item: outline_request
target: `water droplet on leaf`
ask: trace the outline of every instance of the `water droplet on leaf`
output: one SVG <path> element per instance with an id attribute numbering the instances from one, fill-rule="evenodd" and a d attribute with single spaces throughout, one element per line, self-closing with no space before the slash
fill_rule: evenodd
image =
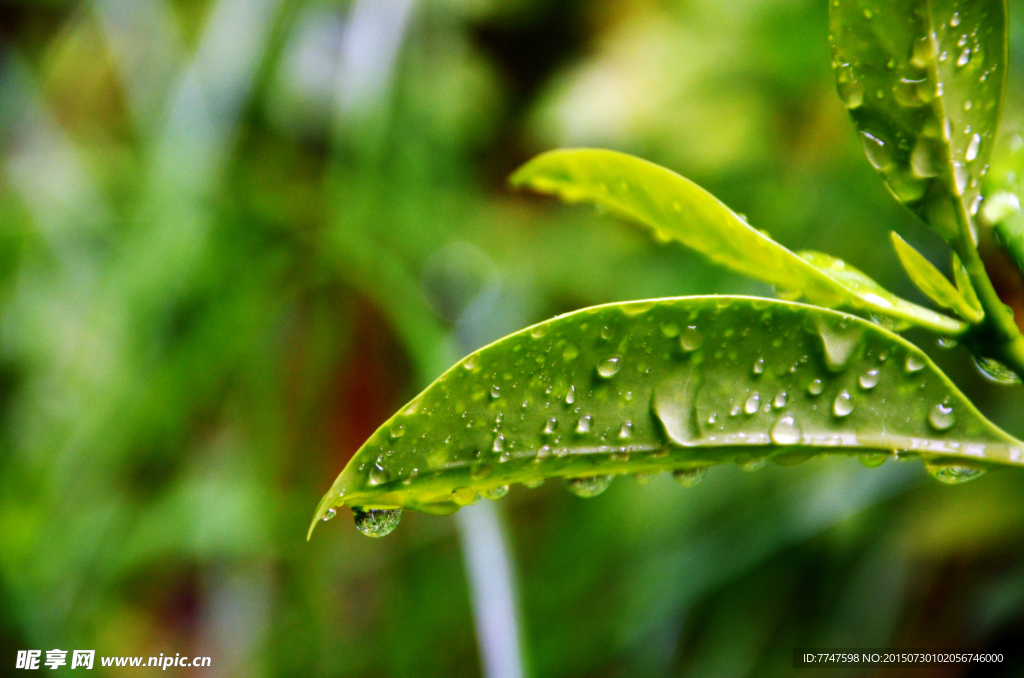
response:
<path id="1" fill-rule="evenodd" d="M 945 431 L 953 427 L 956 422 L 956 416 L 952 407 L 943 403 L 937 403 L 928 414 L 928 421 L 931 426 L 938 431 Z"/>
<path id="2" fill-rule="evenodd" d="M 680 334 L 680 345 L 682 350 L 686 352 L 691 352 L 700 348 L 703 344 L 704 338 L 702 334 L 697 330 L 696 326 L 687 326 Z"/>
<path id="3" fill-rule="evenodd" d="M 907 373 L 917 373 L 925 367 L 925 363 L 923 359 L 915 354 L 909 354 L 905 361 L 904 368 Z"/>
<path id="4" fill-rule="evenodd" d="M 833 413 L 838 417 L 845 417 L 852 413 L 854 409 L 854 405 L 851 396 L 845 389 L 838 394 L 833 403 Z"/>
<path id="5" fill-rule="evenodd" d="M 862 389 L 869 390 L 875 388 L 879 382 L 879 370 L 875 369 L 871 369 L 860 376 L 858 382 Z"/>
<path id="6" fill-rule="evenodd" d="M 322 518 L 322 522 L 327 522 L 333 519 L 336 515 L 336 511 L 333 507 L 328 509 Z"/>
<path id="7" fill-rule="evenodd" d="M 651 402 L 652 409 L 664 428 L 665 432 L 670 440 L 677 445 L 686 446 L 701 436 L 695 407 L 697 394 L 702 384 L 702 372 L 688 366 L 659 383 L 654 390 Z"/>
<path id="8" fill-rule="evenodd" d="M 775 444 L 782 445 L 794 445 L 800 443 L 803 438 L 802 430 L 795 418 L 792 414 L 787 413 L 780 417 L 773 426 L 770 432 L 770 438 Z"/>
<path id="9" fill-rule="evenodd" d="M 575 431 L 580 434 L 584 434 L 589 432 L 591 428 L 592 417 L 589 415 L 584 415 L 578 420 L 577 425 Z"/>
<path id="10" fill-rule="evenodd" d="M 597 369 L 598 374 L 603 378 L 610 378 L 619 372 L 622 366 L 622 360 L 621 356 L 615 355 L 605 359 L 598 364 Z"/>

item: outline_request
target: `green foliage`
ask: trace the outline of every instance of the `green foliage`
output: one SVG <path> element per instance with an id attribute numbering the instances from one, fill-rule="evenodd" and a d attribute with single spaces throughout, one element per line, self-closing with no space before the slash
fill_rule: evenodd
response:
<path id="1" fill-rule="evenodd" d="M 622 153 L 595 149 L 554 150 L 536 157 L 514 173 L 510 183 L 574 203 L 588 203 L 650 229 L 659 242 L 677 241 L 722 266 L 773 285 L 788 300 L 805 299 L 812 307 L 787 306 L 781 302 L 698 298 L 663 299 L 585 310 L 507 337 L 456 365 L 369 438 L 322 500 L 310 529 L 344 503 L 356 508 L 361 531 L 366 509 L 385 511 L 390 530 L 405 507 L 444 515 L 491 493 L 500 497 L 513 482 L 534 485 L 552 477 L 567 477 L 569 489 L 583 497 L 601 493 L 616 474 L 674 470 L 686 483 L 711 464 L 732 461 L 750 464 L 770 457 L 800 462 L 822 450 L 914 450 L 939 480 L 956 483 L 976 477 L 989 462 L 1021 463 L 1022 444 L 989 423 L 921 353 L 877 326 L 823 309 L 849 310 L 896 331 L 917 327 L 966 339 L 984 373 L 1007 384 L 1024 373 L 1024 338 L 996 293 L 979 255 L 978 211 L 1001 108 L 1007 67 L 1006 8 L 1001 0 L 974 2 L 904 0 L 879 7 L 857 0 L 830 2 L 831 43 L 838 90 L 858 129 L 867 157 L 893 193 L 953 246 L 955 285 L 893 231 L 892 242 L 910 278 L 932 301 L 961 315 L 966 324 L 901 299 L 843 260 L 815 251 L 792 253 L 694 183 L 662 167 Z M 1021 239 L 1003 225 L 1003 243 Z M 884 454 L 865 457 L 872 463 L 884 461 Z"/>
<path id="2" fill-rule="evenodd" d="M 842 261 L 824 261 L 820 255 L 798 256 L 753 227 L 696 184 L 664 168 L 624 154 L 605 150 L 583 149 L 552 151 L 539 156 L 522 167 L 511 178 L 511 184 L 554 195 L 570 202 L 590 202 L 651 229 L 659 240 L 680 242 L 708 257 L 711 261 L 771 284 L 783 291 L 791 299 L 803 298 L 816 305 L 884 316 L 899 322 L 923 327 L 951 335 L 966 329 L 962 324 L 894 296 L 862 274 L 843 273 Z"/>
<path id="3" fill-rule="evenodd" d="M 358 451 L 322 501 L 309 531 L 336 506 L 349 505 L 358 509 L 412 509 L 445 515 L 485 497 L 502 497 L 510 484 L 534 485 L 550 478 L 569 478 L 569 488 L 584 497 L 599 494 L 614 475 L 674 471 L 689 484 L 708 466 L 730 462 L 751 466 L 769 459 L 791 464 L 824 452 L 843 453 L 900 451 L 901 455 L 925 455 L 932 473 L 947 483 L 974 477 L 990 464 L 1024 464 L 1024 445 L 990 424 L 919 349 L 879 326 L 849 315 L 795 303 L 742 297 L 714 296 L 642 301 L 584 309 L 516 333 L 464 358 L 384 424 Z"/>
<path id="4" fill-rule="evenodd" d="M 869 160 L 896 196 L 950 242 L 971 238 L 957 212 L 976 214 L 980 201 L 981 183 L 992 149 L 1002 104 L 1007 69 L 1006 0 L 899 0 L 879 4 L 857 0 L 830 1 L 830 37 L 839 93 L 858 128 Z"/>
<path id="5" fill-rule="evenodd" d="M 923 256 L 896 233 L 892 231 L 891 238 L 895 249 L 899 258 L 910 278 L 918 287 L 923 292 L 938 305 L 953 310 L 970 323 L 979 323 L 985 316 L 975 297 L 972 302 Z M 973 290 L 967 277 L 962 272 L 958 280 L 962 288 L 973 294 Z M 962 264 L 957 260 L 957 268 L 962 270 Z"/>

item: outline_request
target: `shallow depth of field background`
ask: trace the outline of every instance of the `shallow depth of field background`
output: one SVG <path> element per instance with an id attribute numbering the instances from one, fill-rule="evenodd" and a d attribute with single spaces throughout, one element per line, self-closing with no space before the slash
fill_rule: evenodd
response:
<path id="1" fill-rule="evenodd" d="M 304 541 L 316 502 L 368 434 L 456 358 L 512 330 L 585 305 L 638 298 L 720 292 L 771 293 L 593 211 L 509 191 L 504 180 L 533 154 L 558 146 L 602 146 L 639 154 L 692 178 L 788 246 L 831 251 L 918 303 L 887 241 L 893 228 L 945 267 L 943 245 L 889 196 L 867 162 L 832 84 L 825 0 L 357 0 L 353 3 L 292 0 L 5 0 L 0 8 L 0 673 L 9 676 L 17 649 L 94 648 L 101 655 L 210 655 L 204 676 L 480 676 L 482 672 L 457 520 L 407 513 L 393 535 L 376 541 L 356 533 L 348 509 Z M 532 677 L 789 675 L 795 646 L 1007 648 L 1024 642 L 1024 472 L 996 472 L 960 487 L 941 486 L 912 461 L 870 470 L 845 457 L 752 472 L 715 467 L 701 486 L 683 490 L 666 475 L 645 486 L 620 477 L 602 497 L 582 501 L 552 481 L 495 503 L 515 566 L 524 666 Z M 977 375 L 963 349 L 940 350 L 922 333 L 916 336 L 991 418 L 1019 436 L 1024 434 L 1023 389 L 990 386 Z M 1003 127 L 1018 131 L 1024 118 L 1024 2 L 1011 3 L 1013 71 Z M 1001 675 L 1024 673 L 1020 654 Z"/>

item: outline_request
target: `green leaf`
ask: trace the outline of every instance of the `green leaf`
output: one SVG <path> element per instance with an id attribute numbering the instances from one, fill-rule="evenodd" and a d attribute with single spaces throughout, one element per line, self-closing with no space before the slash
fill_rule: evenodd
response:
<path id="1" fill-rule="evenodd" d="M 955 251 L 952 255 L 952 267 L 957 288 L 967 302 L 975 315 L 983 318 L 984 312 L 965 267 Z"/>
<path id="2" fill-rule="evenodd" d="M 754 228 L 709 193 L 691 181 L 663 167 L 626 154 L 599 149 L 567 149 L 547 152 L 535 158 L 515 172 L 510 181 L 515 185 L 557 196 L 569 202 L 584 202 L 596 204 L 622 217 L 652 229 L 658 239 L 665 241 L 675 240 L 699 252 L 715 262 L 738 272 L 772 284 L 793 299 L 802 297 L 812 304 L 891 318 L 900 323 L 910 323 L 943 334 L 958 334 L 967 328 L 963 323 L 899 299 L 872 283 L 871 287 L 855 284 L 830 270 L 823 271 Z"/>
<path id="3" fill-rule="evenodd" d="M 858 128 L 870 163 L 881 173 L 892 192 L 950 242 L 963 238 L 956 214 L 977 213 L 981 181 L 990 155 L 1001 110 L 1007 67 L 1007 28 L 1005 0 L 894 0 L 880 3 L 867 0 L 833 0 L 830 4 L 830 38 L 839 93 Z"/>
<path id="4" fill-rule="evenodd" d="M 918 288 L 939 305 L 953 310 L 971 323 L 978 323 L 985 317 L 981 309 L 974 306 L 949 282 L 947 278 L 922 255 L 895 232 L 891 232 L 891 238 L 896 252 L 908 275 Z"/>
<path id="5" fill-rule="evenodd" d="M 889 305 L 900 314 L 871 318 L 893 331 L 902 331 L 909 328 L 910 323 L 899 318 L 912 316 L 931 324 L 957 322 L 947 317 L 902 299 L 884 289 L 876 282 L 858 269 L 837 258 L 815 251 L 799 251 L 798 255 L 826 274 L 856 293 L 862 298 L 874 300 L 877 305 Z"/>
<path id="6" fill-rule="evenodd" d="M 614 475 L 676 471 L 682 482 L 691 482 L 709 465 L 732 462 L 754 467 L 767 458 L 789 464 L 822 452 L 849 453 L 905 451 L 925 457 L 935 475 L 947 481 L 961 480 L 993 464 L 1024 464 L 1024 445 L 989 423 L 921 351 L 898 336 L 855 316 L 790 302 L 756 298 L 708 296 L 639 301 L 584 309 L 512 334 L 466 357 L 388 420 L 360 448 L 322 499 L 310 529 L 341 505 L 356 507 L 361 527 L 378 536 L 394 525 L 395 513 L 368 513 L 406 508 L 445 515 L 484 496 L 501 497 L 511 483 L 537 484 L 549 478 L 566 478 L 578 495 L 596 494 Z"/>

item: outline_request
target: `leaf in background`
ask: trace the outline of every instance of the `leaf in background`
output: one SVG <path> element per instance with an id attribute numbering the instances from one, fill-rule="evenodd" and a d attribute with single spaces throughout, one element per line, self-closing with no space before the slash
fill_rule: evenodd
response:
<path id="1" fill-rule="evenodd" d="M 790 464 L 823 451 L 854 453 L 905 450 L 924 456 L 932 474 L 951 483 L 979 474 L 987 464 L 1024 464 L 1024 445 L 990 424 L 918 348 L 876 325 L 850 315 L 790 302 L 744 297 L 709 296 L 640 301 L 589 308 L 522 330 L 474 353 L 458 363 L 377 430 L 349 462 L 320 503 L 310 530 L 342 504 L 354 507 L 361 529 L 379 536 L 392 528 L 402 507 L 445 515 L 484 496 L 498 498 L 514 483 L 534 484 L 561 476 L 577 494 L 591 496 L 601 491 L 615 475 L 673 470 L 687 483 L 710 465 L 732 462 L 755 466 L 768 457 Z"/>
<path id="2" fill-rule="evenodd" d="M 985 314 L 979 309 L 971 305 L 952 283 L 922 255 L 895 232 L 891 232 L 891 238 L 897 254 L 907 273 L 916 286 L 937 304 L 945 308 L 952 309 L 962 317 L 972 323 L 979 323 Z"/>
<path id="3" fill-rule="evenodd" d="M 815 251 L 799 251 L 798 255 L 826 274 L 856 293 L 862 298 L 872 300 L 879 305 L 889 305 L 900 314 L 871 318 L 893 331 L 902 331 L 908 328 L 911 323 L 901 320 L 895 323 L 891 322 L 893 318 L 910 316 L 921 319 L 932 325 L 957 325 L 964 329 L 962 323 L 902 299 L 884 289 L 876 282 L 858 269 L 837 258 Z M 889 325 L 885 325 L 887 320 L 891 321 Z"/>
<path id="4" fill-rule="evenodd" d="M 588 202 L 601 206 L 622 217 L 650 228 L 661 241 L 676 240 L 728 268 L 771 284 L 796 298 L 804 297 L 811 304 L 872 314 L 923 327 L 942 334 L 957 334 L 967 329 L 962 323 L 899 299 L 874 284 L 870 288 L 859 283 L 851 287 L 843 276 L 823 271 L 754 228 L 709 193 L 691 181 L 663 167 L 623 153 L 596 149 L 567 149 L 547 152 L 533 159 L 515 172 L 510 181 L 515 185 L 557 196 L 569 202 Z"/>
<path id="5" fill-rule="evenodd" d="M 1013 259 L 1019 270 L 1024 271 L 1024 216 L 1021 209 L 1021 197 L 1024 193 L 1024 141 L 1019 134 L 1014 133 L 1000 138 L 992 158 L 992 170 L 986 178 L 985 187 L 985 198 L 981 211 L 982 221 L 993 229 L 1000 245 Z"/>
<path id="6" fill-rule="evenodd" d="M 839 93 L 858 128 L 869 161 L 880 172 L 893 193 L 950 242 L 961 238 L 954 209 L 977 213 L 981 179 L 986 171 L 1002 103 L 1007 68 L 1006 11 L 1004 0 L 893 0 L 881 3 L 864 0 L 833 0 L 830 4 L 830 39 Z"/>

